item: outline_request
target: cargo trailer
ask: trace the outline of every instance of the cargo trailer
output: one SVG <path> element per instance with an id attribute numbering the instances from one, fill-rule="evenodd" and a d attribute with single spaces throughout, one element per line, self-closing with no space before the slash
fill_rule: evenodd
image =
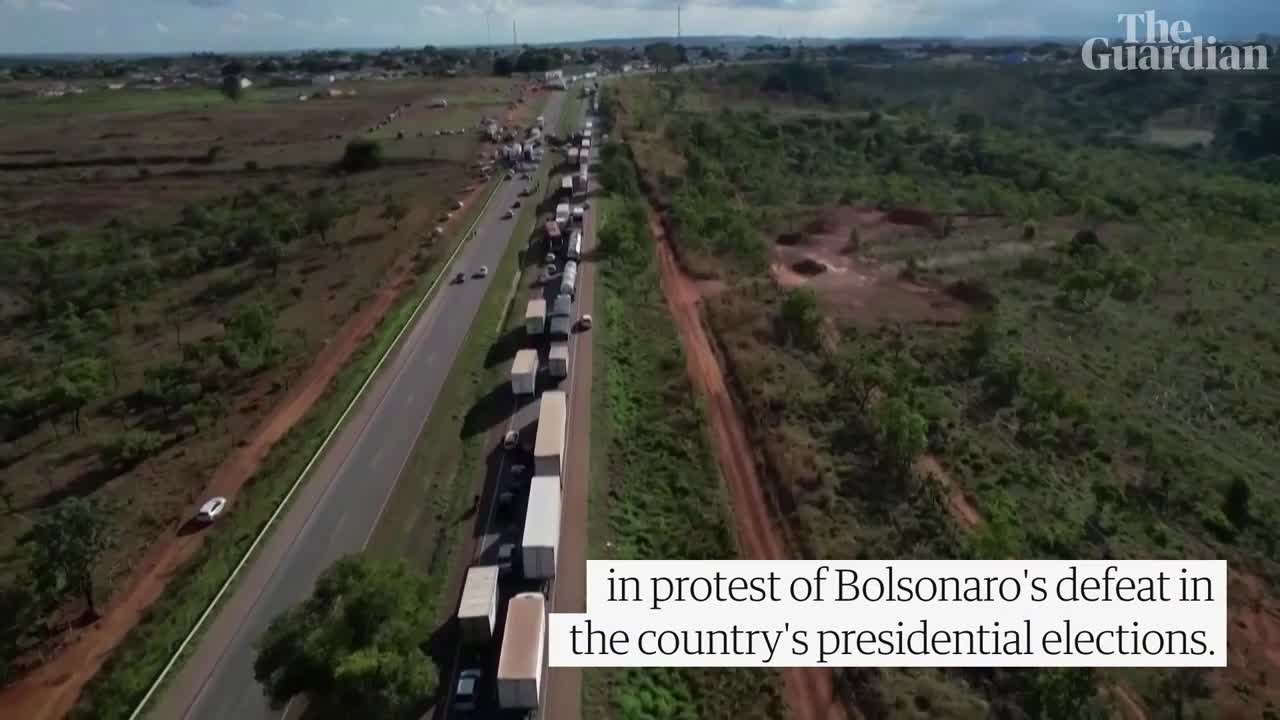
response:
<path id="1" fill-rule="evenodd" d="M 567 343 L 557 343 L 550 346 L 548 362 L 549 374 L 554 378 L 564 378 L 568 376 L 569 368 L 569 347 Z"/>
<path id="2" fill-rule="evenodd" d="M 555 221 L 562 227 L 568 223 L 570 219 L 570 207 L 569 203 L 561 203 L 556 206 L 555 215 Z"/>
<path id="3" fill-rule="evenodd" d="M 572 213 L 573 222 L 575 225 L 582 226 L 585 215 L 585 209 L 582 205 L 573 206 Z"/>
<path id="4" fill-rule="evenodd" d="M 539 417 L 536 431 L 534 455 L 535 474 L 558 476 L 562 474 L 562 457 L 564 452 L 567 427 L 567 397 L 565 391 L 545 391 L 540 398 L 539 409 Z"/>
<path id="5" fill-rule="evenodd" d="M 552 310 L 550 314 L 553 317 L 566 317 L 570 316 L 572 309 L 571 305 L 572 299 L 566 295 L 559 295 L 553 300 Z"/>
<path id="6" fill-rule="evenodd" d="M 570 316 L 552 316 L 550 324 L 549 337 L 553 340 L 567 340 L 571 332 L 571 328 L 572 322 Z"/>
<path id="7" fill-rule="evenodd" d="M 532 337 L 539 337 L 545 332 L 546 326 L 546 300 L 541 298 L 536 298 L 529 301 L 527 305 L 525 320 L 525 326 L 526 334 Z"/>
<path id="8" fill-rule="evenodd" d="M 571 147 L 568 152 L 568 159 L 570 166 L 580 163 L 580 148 L 576 147 Z"/>
<path id="9" fill-rule="evenodd" d="M 571 297 L 576 297 L 576 285 L 578 269 L 578 263 L 572 260 L 567 262 L 561 275 L 561 279 L 560 292 Z"/>
<path id="10" fill-rule="evenodd" d="M 561 193 L 572 196 L 574 190 L 574 177 L 567 174 L 561 177 L 560 189 Z"/>
<path id="11" fill-rule="evenodd" d="M 530 395 L 536 393 L 536 379 L 538 368 L 538 353 L 536 349 L 526 348 L 518 351 L 513 361 L 511 372 L 511 387 L 514 395 Z"/>
<path id="12" fill-rule="evenodd" d="M 545 656 L 546 622 L 546 605 L 544 596 L 539 593 L 528 592 L 516 595 L 508 603 L 497 673 L 498 704 L 500 708 L 510 710 L 531 710 L 539 707 L 541 696 L 540 690 Z"/>
<path id="13" fill-rule="evenodd" d="M 561 241 L 562 237 L 560 226 L 554 221 L 547 221 L 544 226 L 544 234 L 548 250 L 553 250 L 557 249 Z"/>
<path id="14" fill-rule="evenodd" d="M 529 580 L 548 580 L 555 577 L 561 515 L 561 482 L 559 476 L 536 476 L 530 480 L 529 494 L 521 544 L 521 562 L 523 576 Z"/>
<path id="15" fill-rule="evenodd" d="M 477 645 L 488 643 L 493 636 L 497 607 L 499 566 L 474 566 L 468 569 L 457 614 L 460 633 L 464 644 Z"/>
<path id="16" fill-rule="evenodd" d="M 577 261 L 581 259 L 582 244 L 583 234 L 581 230 L 576 229 L 571 232 L 569 242 L 567 246 L 565 256 L 568 260 Z"/>

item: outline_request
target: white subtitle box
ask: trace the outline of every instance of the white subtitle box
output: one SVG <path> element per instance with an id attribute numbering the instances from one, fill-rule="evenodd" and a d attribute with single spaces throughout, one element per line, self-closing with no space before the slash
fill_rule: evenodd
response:
<path id="1" fill-rule="evenodd" d="M 1225 667 L 1227 658 L 1227 569 L 1225 561 L 1031 561 L 588 561 L 586 614 L 551 614 L 549 654 L 551 666 L 607 667 L 660 666 L 712 667 L 811 666 L 950 667 Z"/>

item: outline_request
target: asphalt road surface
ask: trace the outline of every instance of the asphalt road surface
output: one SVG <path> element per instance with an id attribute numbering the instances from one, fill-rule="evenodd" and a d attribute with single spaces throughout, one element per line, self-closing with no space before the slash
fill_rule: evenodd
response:
<path id="1" fill-rule="evenodd" d="M 570 358 L 568 378 L 555 381 L 546 374 L 547 341 L 539 341 L 540 360 L 537 393 L 553 388 L 567 391 L 569 411 L 560 542 L 557 560 L 557 578 L 548 586 L 508 577 L 502 581 L 495 639 L 479 649 L 456 647 L 442 672 L 450 692 L 455 688 L 459 671 L 468 668 L 479 668 L 485 676 L 478 709 L 466 713 L 452 708 L 452 693 L 444 698 L 444 705 L 434 717 L 443 720 L 519 720 L 525 716 L 520 712 L 502 712 L 496 706 L 494 681 L 507 600 L 516 593 L 530 590 L 546 592 L 551 612 L 584 612 L 590 410 L 593 331 L 574 330 L 569 339 Z M 446 607 L 456 609 L 466 568 L 473 564 L 496 564 L 498 547 L 509 542 L 519 547 L 524 519 L 524 494 L 505 512 L 496 511 L 495 497 L 501 489 L 523 489 L 532 469 L 532 458 L 526 455 L 535 437 L 539 403 L 528 396 L 517 402 L 513 397 L 509 415 L 491 428 L 487 436 L 488 462 L 486 474 L 475 489 L 483 495 L 476 523 L 460 547 Z M 575 720 L 580 716 L 581 670 L 574 668 L 545 668 L 539 720 Z M 595 204 L 584 216 L 582 258 L 579 264 L 578 288 L 572 311 L 574 319 L 593 312 L 597 213 Z M 534 282 L 517 300 L 514 310 L 522 316 L 527 298 L 544 297 L 550 306 L 561 284 L 558 272 L 548 283 Z M 512 429 L 519 431 L 525 451 L 507 452 L 500 447 L 504 434 Z M 592 199 L 598 197 L 598 183 L 594 174 L 591 179 Z M 593 149 L 593 171 L 598 170 L 598 149 Z M 589 102 L 582 103 L 583 119 L 589 116 Z M 519 341 L 522 348 L 528 344 L 521 329 Z M 545 251 L 541 244 L 533 246 L 539 256 Z M 517 465 L 525 465 L 522 474 L 513 470 Z M 552 172 L 553 184 L 562 172 Z M 557 261 L 557 268 L 563 270 L 563 259 Z"/>
<path id="2" fill-rule="evenodd" d="M 516 199 L 523 183 L 504 181 L 476 226 L 475 236 L 466 243 L 444 275 L 448 283 L 458 271 L 468 274 L 465 283 L 443 285 L 403 338 L 400 346 L 368 389 L 301 490 L 196 645 L 180 671 L 146 715 L 151 718 L 201 720 L 264 720 L 288 715 L 290 708 L 271 711 L 261 687 L 253 678 L 254 643 L 275 616 L 307 597 L 319 575 L 339 557 L 364 548 L 439 394 L 492 279 L 472 276 L 482 265 L 497 269 L 511 239 L 515 221 L 501 218 Z M 546 127 L 557 128 L 565 94 L 555 93 L 544 111 Z"/>

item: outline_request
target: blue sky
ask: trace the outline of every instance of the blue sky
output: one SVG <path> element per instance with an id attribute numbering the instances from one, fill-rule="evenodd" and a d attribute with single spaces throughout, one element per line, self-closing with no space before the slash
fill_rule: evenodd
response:
<path id="1" fill-rule="evenodd" d="M 486 18 L 491 18 L 494 41 L 510 42 L 512 20 L 516 21 L 521 42 L 553 42 L 595 38 L 672 35 L 675 30 L 675 0 L 624 0 L 617 2 L 574 0 L 0 0 L 0 52 L 181 52 L 292 49 L 343 46 L 403 46 L 471 44 L 486 42 Z M 684 34 L 762 34 L 791 36 L 998 35 L 1006 34 L 1119 35 L 1116 13 L 1156 9 L 1161 18 L 1188 20 L 1196 33 L 1248 38 L 1265 31 L 1280 33 L 1280 0 L 1173 0 L 1132 6 L 1104 0 L 683 0 Z"/>

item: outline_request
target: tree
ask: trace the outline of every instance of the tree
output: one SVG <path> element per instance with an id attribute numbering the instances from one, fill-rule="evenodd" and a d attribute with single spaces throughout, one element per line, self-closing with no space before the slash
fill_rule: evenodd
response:
<path id="1" fill-rule="evenodd" d="M 235 101 L 239 101 L 243 94 L 243 88 L 241 84 L 241 77 L 233 75 L 224 75 L 221 81 L 220 88 L 223 95 L 229 99 Z"/>
<path id="2" fill-rule="evenodd" d="M 904 401 L 898 398 L 889 398 L 882 401 L 877 405 L 873 419 L 877 445 L 882 463 L 901 476 L 906 476 L 917 455 L 925 449 L 927 442 L 927 423 L 923 416 L 917 413 Z"/>
<path id="3" fill-rule="evenodd" d="M 501 57 L 496 60 L 493 65 L 493 74 L 502 77 L 510 77 L 514 71 L 514 62 L 508 57 Z"/>
<path id="4" fill-rule="evenodd" d="M 283 243 L 272 240 L 259 248 L 255 255 L 255 262 L 261 267 L 270 269 L 273 278 L 278 275 L 279 267 L 283 260 L 285 253 Z"/>
<path id="5" fill-rule="evenodd" d="M 1251 516 L 1250 508 L 1251 496 L 1251 488 L 1247 480 L 1237 476 L 1231 483 L 1224 498 L 1223 511 L 1229 521 L 1239 529 L 1243 530 L 1250 524 Z"/>
<path id="6" fill-rule="evenodd" d="M 398 229 L 400 222 L 408 215 L 409 209 L 399 202 L 391 201 L 386 204 L 381 215 L 383 219 L 390 221 L 393 225 L 393 229 Z"/>
<path id="7" fill-rule="evenodd" d="M 322 244 L 327 244 L 327 232 L 332 229 L 338 217 L 338 212 L 333 205 L 326 203 L 320 203 L 309 208 L 304 222 L 304 230 L 308 233 L 315 233 L 320 235 Z"/>
<path id="8" fill-rule="evenodd" d="M 793 342 L 803 347 L 812 348 L 817 345 L 821 318 L 818 310 L 816 292 L 807 288 L 799 288 L 791 292 L 783 301 L 780 312 L 780 319 L 783 333 L 789 342 Z"/>
<path id="9" fill-rule="evenodd" d="M 423 650 L 423 642 L 434 627 L 434 609 L 427 600 L 432 594 L 431 580 L 411 570 L 402 562 L 379 561 L 363 556 L 348 556 L 336 562 L 319 577 L 311 597 L 276 618 L 258 641 L 253 673 L 276 708 L 302 693 L 315 705 L 335 708 L 348 717 L 359 713 L 374 717 L 394 717 L 434 693 L 437 681 L 434 663 Z"/>
<path id="10" fill-rule="evenodd" d="M 672 44 L 668 42 L 658 42 L 646 46 L 644 50 L 645 57 L 668 72 L 680 62 L 680 51 Z"/>
<path id="11" fill-rule="evenodd" d="M 376 141 L 364 139 L 354 139 L 349 142 L 339 163 L 340 169 L 352 173 L 376 169 L 382 165 L 382 152 L 380 144 Z"/>
<path id="12" fill-rule="evenodd" d="M 1097 702 L 1096 670 L 1089 668 L 1045 668 L 1037 671 L 1034 689 L 1035 700 L 1040 712 L 1035 716 L 1048 720 L 1081 720 L 1101 716 Z"/>
<path id="13" fill-rule="evenodd" d="M 81 411 L 86 405 L 101 396 L 105 385 L 105 374 L 103 364 L 98 358 L 79 358 L 69 362 L 61 368 L 55 382 L 53 392 L 55 404 L 61 410 L 73 412 L 73 432 L 79 432 Z"/>
<path id="14" fill-rule="evenodd" d="M 109 524 L 110 510 L 105 503 L 86 498 L 72 497 L 60 502 L 52 512 L 39 518 L 24 539 L 31 552 L 29 568 L 33 579 L 40 587 L 49 589 L 57 596 L 65 594 L 79 595 L 85 602 L 87 616 L 97 617 L 94 589 L 94 569 L 102 554 L 113 546 L 115 541 L 113 529 Z"/>

